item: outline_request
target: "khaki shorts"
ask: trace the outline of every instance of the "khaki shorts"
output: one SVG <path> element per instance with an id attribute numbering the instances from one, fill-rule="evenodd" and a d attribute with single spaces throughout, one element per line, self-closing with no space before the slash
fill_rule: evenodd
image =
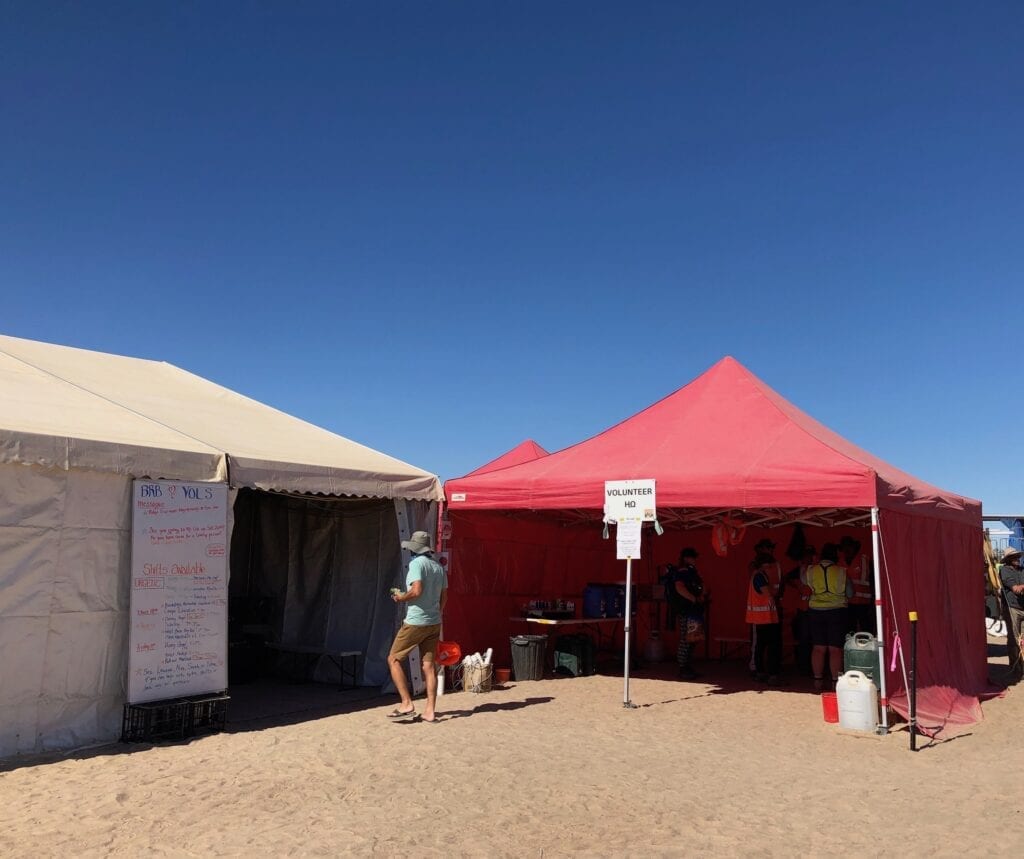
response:
<path id="1" fill-rule="evenodd" d="M 441 625 L 411 625 L 404 622 L 393 642 L 388 658 L 403 659 L 418 647 L 421 659 L 429 654 L 432 661 L 435 656 L 440 637 Z"/>

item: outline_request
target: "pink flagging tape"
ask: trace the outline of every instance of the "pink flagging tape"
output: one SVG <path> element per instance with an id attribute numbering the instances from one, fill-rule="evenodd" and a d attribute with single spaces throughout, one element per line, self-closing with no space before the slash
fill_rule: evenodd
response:
<path id="1" fill-rule="evenodd" d="M 901 640 L 898 632 L 894 634 L 893 640 L 892 655 L 889 669 L 890 673 L 894 673 L 896 669 L 898 655 L 901 650 Z"/>

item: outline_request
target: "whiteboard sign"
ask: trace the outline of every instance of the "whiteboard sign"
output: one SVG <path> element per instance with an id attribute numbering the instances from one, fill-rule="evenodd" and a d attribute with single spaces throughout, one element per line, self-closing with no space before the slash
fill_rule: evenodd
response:
<path id="1" fill-rule="evenodd" d="M 608 522 L 617 522 L 624 519 L 636 519 L 653 522 L 656 518 L 655 479 L 605 481 L 604 521 Z"/>
<path id="2" fill-rule="evenodd" d="M 133 482 L 128 703 L 137 703 L 221 691 L 227 687 L 227 486 L 222 484 L 137 480 Z"/>

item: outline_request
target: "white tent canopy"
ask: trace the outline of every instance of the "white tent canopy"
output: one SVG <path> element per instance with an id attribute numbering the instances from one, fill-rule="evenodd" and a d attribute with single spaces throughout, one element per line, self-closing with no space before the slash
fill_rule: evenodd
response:
<path id="1" fill-rule="evenodd" d="M 367 603 L 387 591 L 382 582 L 401 573 L 397 522 L 377 508 L 392 501 L 398 516 L 419 527 L 429 527 L 431 505 L 442 497 L 440 482 L 430 473 L 285 414 L 167 364 L 0 336 L 0 653 L 0 756 L 112 740 L 118 735 L 125 687 L 131 542 L 131 488 L 134 477 L 230 483 L 233 498 L 239 490 L 268 490 L 299 495 L 381 499 L 372 510 L 332 506 L 327 523 L 318 532 L 323 554 L 293 550 L 285 560 L 267 558 L 280 540 L 306 539 L 294 525 L 276 534 L 262 530 L 265 557 L 244 570 L 257 584 L 274 567 L 273 587 L 287 588 L 295 576 L 316 575 L 319 583 L 335 581 L 337 592 L 326 609 L 290 596 L 280 611 L 289 618 L 300 616 L 306 640 L 366 650 L 365 682 L 380 682 L 386 672 L 380 654 L 391 628 L 388 604 Z M 371 606 L 374 625 L 355 623 Z M 317 594 L 333 591 L 324 583 Z"/>
<path id="2" fill-rule="evenodd" d="M 231 486 L 295 492 L 440 501 L 442 493 L 436 476 L 389 456 L 288 415 L 166 363 L 143 360 L 0 336 L 0 462 L 50 466 L 95 468 L 138 475 L 138 464 L 144 465 L 148 476 L 195 480 L 224 480 L 229 463 Z M 151 448 L 145 454 L 134 448 Z"/>

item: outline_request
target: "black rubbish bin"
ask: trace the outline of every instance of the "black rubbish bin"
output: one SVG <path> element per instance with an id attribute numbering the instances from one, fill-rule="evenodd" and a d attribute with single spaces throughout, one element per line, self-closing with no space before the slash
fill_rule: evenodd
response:
<path id="1" fill-rule="evenodd" d="M 539 680 L 543 679 L 546 649 L 547 635 L 517 635 L 510 637 L 513 673 L 516 681 Z"/>

